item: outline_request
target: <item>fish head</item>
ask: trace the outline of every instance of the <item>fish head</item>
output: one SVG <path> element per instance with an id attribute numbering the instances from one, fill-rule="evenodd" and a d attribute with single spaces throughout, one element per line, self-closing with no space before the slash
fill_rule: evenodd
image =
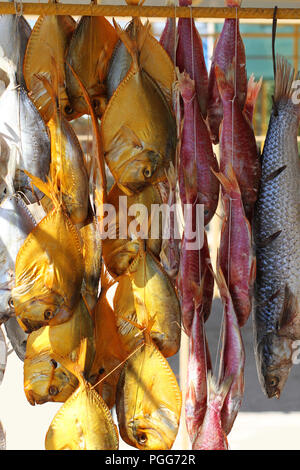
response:
<path id="1" fill-rule="evenodd" d="M 129 424 L 134 442 L 136 447 L 141 450 L 166 450 L 171 449 L 176 437 L 178 430 L 178 422 L 173 412 L 165 407 L 161 406 L 150 415 L 145 414 L 132 420 Z"/>
<path id="2" fill-rule="evenodd" d="M 163 160 L 163 156 L 158 152 L 148 149 L 146 149 L 135 155 L 133 159 L 128 160 L 121 166 L 116 169 L 114 173 L 119 187 L 125 194 L 130 195 L 133 193 L 137 193 L 149 184 L 152 184 L 161 180 L 165 177 Z"/>
<path id="3" fill-rule="evenodd" d="M 26 301 L 23 304 L 17 296 L 12 296 L 18 321 L 20 325 L 26 333 L 30 333 L 46 325 L 53 326 L 63 323 L 70 319 L 73 313 L 71 309 L 66 305 L 63 298 L 58 294 L 53 293 L 43 297 L 35 297 Z"/>
<path id="4" fill-rule="evenodd" d="M 269 333 L 263 337 L 257 348 L 258 363 L 258 374 L 261 385 L 264 392 L 269 399 L 275 397 L 279 399 L 282 391 L 286 382 L 292 366 L 292 354 L 293 350 L 292 347 L 293 341 L 288 338 L 280 336 L 274 333 Z"/>
<path id="5" fill-rule="evenodd" d="M 42 353 L 31 358 L 29 357 L 25 357 L 24 366 L 24 389 L 27 400 L 31 405 L 42 404 L 48 402 L 63 402 L 73 393 L 77 386 L 78 382 L 75 376 L 60 364 L 53 359 L 46 353 Z"/>

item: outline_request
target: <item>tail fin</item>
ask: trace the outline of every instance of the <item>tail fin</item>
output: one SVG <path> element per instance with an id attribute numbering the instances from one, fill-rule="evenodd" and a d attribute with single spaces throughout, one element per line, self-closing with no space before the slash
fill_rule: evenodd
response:
<path id="1" fill-rule="evenodd" d="M 238 181 L 232 165 L 230 162 L 228 165 L 227 174 L 227 176 L 220 172 L 215 172 L 211 167 L 211 170 L 213 173 L 218 179 L 223 187 L 225 191 L 228 195 L 238 194 L 240 195 L 241 193 Z"/>
<path id="2" fill-rule="evenodd" d="M 223 406 L 225 400 L 227 396 L 233 381 L 233 377 L 231 376 L 227 377 L 226 380 L 220 383 L 217 383 L 213 376 L 211 371 L 209 370 L 207 374 L 207 379 L 208 401 L 210 402 L 214 402 L 214 405 L 218 407 L 219 410 L 221 410 Z"/>
<path id="3" fill-rule="evenodd" d="M 119 36 L 119 37 L 125 46 L 131 56 L 132 60 L 132 64 L 131 68 L 133 68 L 136 72 L 139 68 L 138 51 L 138 46 L 137 41 L 131 38 L 127 32 L 127 31 L 122 29 L 117 22 L 113 19 L 114 26 Z"/>
<path id="4" fill-rule="evenodd" d="M 282 56 L 277 55 L 276 60 L 276 75 L 275 84 L 274 103 L 275 105 L 282 101 L 287 101 L 291 100 L 292 96 L 295 91 L 293 87 L 294 80 L 299 80 L 300 76 L 299 72 L 296 74 L 294 69 L 290 63 Z"/>
<path id="5" fill-rule="evenodd" d="M 31 179 L 33 184 L 42 192 L 49 198 L 50 198 L 54 205 L 56 207 L 61 206 L 62 202 L 59 198 L 59 192 L 57 187 L 55 183 L 48 179 L 47 183 L 43 181 L 39 178 L 33 175 L 27 171 L 23 170 L 26 175 Z"/>
<path id="6" fill-rule="evenodd" d="M 254 109 L 256 104 L 257 99 L 262 85 L 263 80 L 262 76 L 258 82 L 255 82 L 255 78 L 253 73 L 249 79 L 248 83 L 247 92 L 246 102 L 245 104 L 244 111 L 251 122 L 252 122 Z"/>
<path id="7" fill-rule="evenodd" d="M 57 68 L 55 59 L 51 56 L 51 84 L 50 82 L 44 75 L 40 74 L 35 74 L 35 77 L 43 83 L 44 87 L 49 95 L 54 106 L 54 115 L 59 109 L 59 101 L 58 94 L 59 84 L 59 80 Z"/>
<path id="8" fill-rule="evenodd" d="M 227 102 L 228 101 L 232 101 L 235 95 L 234 83 L 235 81 L 235 59 L 230 67 L 224 72 L 217 64 L 215 67 L 215 73 L 219 92 L 223 101 Z"/>

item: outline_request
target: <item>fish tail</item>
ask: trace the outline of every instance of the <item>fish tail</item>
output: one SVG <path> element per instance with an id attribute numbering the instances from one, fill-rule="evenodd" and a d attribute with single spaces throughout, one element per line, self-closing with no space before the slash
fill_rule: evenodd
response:
<path id="1" fill-rule="evenodd" d="M 195 95 L 195 81 L 191 79 L 191 78 L 188 73 L 184 71 L 185 72 L 179 73 L 178 74 L 178 85 L 177 85 L 182 96 L 183 100 L 188 102 L 192 100 Z"/>
<path id="2" fill-rule="evenodd" d="M 240 194 L 240 189 L 236 175 L 234 171 L 234 169 L 231 163 L 229 163 L 227 169 L 227 176 L 220 172 L 215 172 L 211 167 L 211 170 L 220 182 L 224 189 L 227 194 L 238 193 Z"/>
<path id="3" fill-rule="evenodd" d="M 275 80 L 274 105 L 276 106 L 279 102 L 284 101 L 288 101 L 292 100 L 294 103 L 294 93 L 297 94 L 297 91 L 295 91 L 295 81 L 300 79 L 300 75 L 299 72 L 296 74 L 295 70 L 291 64 L 287 61 L 285 57 L 278 55 L 276 57 L 276 75 Z M 298 114 L 300 114 L 299 98 L 296 105 L 299 110 Z"/>
<path id="4" fill-rule="evenodd" d="M 215 73 L 219 92 L 223 101 L 229 101 L 234 99 L 235 93 L 234 85 L 235 69 L 235 58 L 232 63 L 225 72 L 217 65 L 215 65 Z"/>
<path id="5" fill-rule="evenodd" d="M 111 277 L 107 270 L 102 269 L 101 278 L 101 293 L 102 291 L 102 290 L 106 292 L 107 291 L 117 282 L 117 280 Z"/>
<path id="6" fill-rule="evenodd" d="M 262 85 L 263 80 L 262 76 L 258 82 L 255 81 L 255 77 L 252 73 L 248 81 L 247 94 L 246 102 L 245 106 L 251 106 L 255 107 L 256 102 Z"/>
<path id="7" fill-rule="evenodd" d="M 223 381 L 221 383 L 217 383 L 210 369 L 207 373 L 207 379 L 208 401 L 210 402 L 214 402 L 218 407 L 220 411 L 223 406 L 225 400 L 227 396 L 233 381 L 232 374 Z"/>
<path id="8" fill-rule="evenodd" d="M 76 354 L 76 360 L 71 360 L 69 356 L 62 356 L 58 354 L 53 354 L 55 360 L 68 370 L 75 376 L 77 377 L 79 381 L 84 381 L 84 373 L 87 355 L 88 340 L 86 337 L 81 340 L 78 350 Z"/>
<path id="9" fill-rule="evenodd" d="M 53 203 L 55 206 L 59 206 L 61 203 L 58 197 L 58 190 L 54 184 L 54 183 L 49 180 L 46 182 L 43 181 L 39 178 L 33 175 L 29 172 L 25 170 L 23 170 L 25 174 L 29 177 L 34 185 L 49 198 L 50 198 Z"/>
<path id="10" fill-rule="evenodd" d="M 240 7 L 242 3 L 242 0 L 225 0 L 225 5 L 228 7 Z"/>
<path id="11" fill-rule="evenodd" d="M 113 19 L 114 26 L 117 32 L 119 37 L 125 46 L 131 56 L 132 60 L 132 66 L 134 70 L 138 70 L 139 68 L 138 53 L 138 45 L 136 40 L 132 39 L 129 35 L 126 30 L 123 30 L 117 22 Z"/>

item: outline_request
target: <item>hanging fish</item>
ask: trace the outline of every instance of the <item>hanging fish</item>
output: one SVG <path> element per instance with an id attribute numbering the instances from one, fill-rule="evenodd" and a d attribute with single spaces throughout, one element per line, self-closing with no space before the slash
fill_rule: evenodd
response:
<path id="1" fill-rule="evenodd" d="M 130 70 L 110 100 L 102 119 L 102 134 L 105 159 L 114 178 L 119 187 L 128 195 L 139 191 L 145 186 L 159 181 L 165 178 L 164 169 L 168 167 L 170 162 L 174 160 L 176 143 L 176 123 L 170 107 L 161 89 L 154 79 L 142 67 L 142 54 L 148 32 L 147 26 L 142 26 L 135 44 L 128 35 L 118 27 L 119 34 L 132 56 L 132 62 Z M 151 63 L 152 59 L 150 53 L 146 57 Z M 134 107 L 127 104 L 132 102 L 136 103 Z"/>
<path id="2" fill-rule="evenodd" d="M 256 273 L 256 261 L 253 255 L 252 236 L 251 226 L 245 215 L 239 187 L 233 168 L 230 164 L 227 171 L 228 179 L 221 173 L 215 175 L 219 178 L 224 191 L 223 198 L 224 209 L 225 215 L 221 230 L 220 252 L 220 266 L 226 280 L 237 318 L 240 327 L 244 326 L 248 319 L 252 309 L 252 301 L 253 289 Z"/>
<path id="3" fill-rule="evenodd" d="M 244 208 L 246 216 L 251 224 L 253 216 L 254 206 L 257 199 L 260 181 L 261 169 L 256 141 L 252 125 L 247 118 L 240 107 L 239 101 L 233 98 L 235 94 L 234 87 L 234 65 L 233 63 L 225 73 L 216 65 L 215 70 L 216 79 L 223 104 L 223 112 L 224 116 L 220 138 L 220 171 L 228 177 L 229 165 L 232 165 L 241 191 Z"/>
<path id="4" fill-rule="evenodd" d="M 24 366 L 24 388 L 27 399 L 33 405 L 36 403 L 41 404 L 50 401 L 60 401 L 64 402 L 74 391 L 78 384 L 76 377 L 59 362 L 54 359 L 58 356 L 64 358 L 66 357 L 73 361 L 77 354 L 82 340 L 86 338 L 87 342 L 85 363 L 84 368 L 84 373 L 88 375 L 90 371 L 94 358 L 95 349 L 93 323 L 91 318 L 82 299 L 81 299 L 71 318 L 67 321 L 59 325 L 53 326 L 45 326 L 31 333 L 28 338 Z"/>
<path id="5" fill-rule="evenodd" d="M 107 103 L 105 81 L 107 73 L 108 64 L 118 39 L 118 35 L 113 27 L 105 17 L 101 16 L 83 16 L 79 21 L 71 39 L 66 58 L 66 62 L 70 64 L 81 80 L 90 96 L 96 114 L 100 117 L 104 111 Z M 72 108 L 80 115 L 90 113 L 77 81 L 68 67 L 66 67 L 67 91 Z M 95 0 L 91 0 L 91 4 L 95 4 Z"/>
<path id="6" fill-rule="evenodd" d="M 221 416 L 222 408 L 230 387 L 232 378 L 230 377 L 224 382 L 217 384 L 210 370 L 207 376 L 207 381 L 208 395 L 206 413 L 201 427 L 200 427 L 193 444 L 192 449 L 195 450 L 228 450 L 228 443 L 226 435 L 222 427 Z"/>
<path id="7" fill-rule="evenodd" d="M 178 22 L 177 31 L 176 65 L 177 65 L 181 73 L 186 72 L 194 82 L 196 97 L 203 119 L 206 119 L 207 113 L 208 91 L 208 74 L 205 61 L 202 41 L 199 33 L 197 29 L 193 18 L 179 18 Z M 192 0 L 179 0 L 179 6 L 188 6 L 192 5 Z"/>
<path id="8" fill-rule="evenodd" d="M 84 339 L 78 355 L 78 360 L 75 364 L 64 359 L 63 363 L 66 368 L 76 375 L 79 381 L 79 385 L 75 391 L 62 406 L 53 419 L 46 435 L 45 444 L 46 450 L 118 450 L 118 437 L 117 430 L 109 410 L 103 399 L 98 394 L 84 378 L 83 374 L 86 343 Z"/>
<path id="9" fill-rule="evenodd" d="M 158 256 L 161 248 L 162 230 L 162 217 L 158 214 L 157 218 L 152 220 L 153 208 L 158 206 L 162 203 L 160 194 L 156 187 L 152 185 L 147 186 L 139 193 L 128 196 L 115 184 L 108 194 L 107 203 L 113 206 L 115 211 L 113 220 L 109 220 L 109 225 L 107 231 L 108 236 L 103 238 L 103 258 L 106 266 L 110 274 L 115 277 L 125 272 L 135 257 L 139 249 L 139 242 L 137 238 L 141 232 L 145 238 L 145 242 L 148 248 L 154 255 Z M 150 232 L 155 229 L 153 237 Z M 155 228 L 151 226 L 155 224 Z"/>
<path id="10" fill-rule="evenodd" d="M 166 360 L 147 335 L 145 343 L 128 359 L 122 371 L 118 386 L 116 406 L 120 435 L 125 442 L 141 450 L 170 450 L 174 442 L 178 431 L 181 407 L 181 394 L 175 377 Z"/>
<path id="11" fill-rule="evenodd" d="M 50 192 L 49 185 L 43 184 L 31 175 L 34 182 L 49 196 L 53 198 L 54 209 L 46 215 L 27 237 L 18 253 L 15 268 L 15 286 L 11 293 L 17 317 L 20 324 L 27 333 L 48 324 L 53 325 L 65 322 L 73 315 L 73 310 L 79 300 L 84 271 L 83 260 L 78 232 L 68 217 L 63 206 L 55 194 Z"/>
<path id="12" fill-rule="evenodd" d="M 37 20 L 28 41 L 24 61 L 23 70 L 25 82 L 31 98 L 46 123 L 53 116 L 53 103 L 50 95 L 36 75 L 41 75 L 51 81 L 52 75 L 52 62 L 55 58 L 58 76 L 58 98 L 63 115 L 70 121 L 79 115 L 72 108 L 68 98 L 66 90 L 65 61 L 66 54 L 71 38 L 76 26 L 75 20 L 70 15 L 41 15 Z M 49 0 L 50 3 L 57 3 L 57 0 Z"/>
<path id="13" fill-rule="evenodd" d="M 183 131 L 182 129 L 180 156 L 179 175 L 180 198 L 183 204 L 187 203 L 186 187 L 195 177 L 195 171 L 196 175 L 195 187 L 197 202 L 204 205 L 204 225 L 206 226 L 211 220 L 217 208 L 219 196 L 219 183 L 212 170 L 218 171 L 218 162 L 213 150 L 208 130 L 205 122 L 201 114 L 199 106 L 196 97 L 196 86 L 195 81 L 191 79 L 187 73 L 179 74 L 178 85 L 184 104 Z M 195 202 L 190 200 L 191 203 Z"/>
<path id="14" fill-rule="evenodd" d="M 255 286 L 254 325 L 256 361 L 259 379 L 263 390 L 269 398 L 275 397 L 279 398 L 292 367 L 293 341 L 300 338 L 299 322 L 300 302 L 300 194 L 299 189 L 300 167 L 297 142 L 300 115 L 299 106 L 295 100 L 294 80 L 298 80 L 299 76 L 285 58 L 278 56 L 276 60 L 276 71 L 274 102 L 262 157 L 262 176 L 259 197 L 255 207 L 255 218 L 253 228 L 257 262 L 257 274 Z"/>
<path id="15" fill-rule="evenodd" d="M 38 76 L 44 85 L 52 99 L 54 111 L 47 125 L 50 131 L 51 141 L 51 161 L 50 170 L 51 180 L 56 184 L 71 220 L 75 225 L 84 222 L 87 217 L 89 197 L 88 192 L 88 177 L 84 159 L 84 155 L 78 139 L 72 127 L 61 113 L 57 94 L 58 84 L 56 80 L 56 76 L 53 63 L 53 86 L 42 76 Z"/>
<path id="16" fill-rule="evenodd" d="M 6 57 L 15 65 L 16 75 L 16 83 L 26 89 L 26 87 L 23 75 L 23 62 L 28 40 L 31 33 L 31 28 L 25 18 L 21 15 L 10 14 L 0 15 L 0 45 L 1 57 Z"/>
<path id="17" fill-rule="evenodd" d="M 223 326 L 223 337 L 221 357 L 220 376 L 219 381 L 224 383 L 230 376 L 232 380 L 229 390 L 224 401 L 221 413 L 222 427 L 227 436 L 230 432 L 242 403 L 244 391 L 244 379 L 245 353 L 243 341 L 238 323 L 233 301 L 231 297 L 221 268 L 218 265 L 216 277 L 217 282 L 224 307 Z"/>
<path id="18" fill-rule="evenodd" d="M 238 17 L 234 18 L 225 18 L 224 25 L 222 31 L 215 46 L 209 75 L 208 88 L 208 121 L 210 129 L 212 141 L 215 145 L 219 143 L 219 130 L 223 116 L 223 107 L 217 83 L 215 71 L 216 65 L 224 71 L 228 70 L 229 66 L 233 63 L 235 57 L 235 91 L 236 101 L 235 105 L 239 107 L 240 111 L 244 109 L 247 93 L 247 83 L 246 62 L 245 49 L 242 38 L 240 34 L 239 23 Z M 240 7 L 242 0 L 225 0 L 227 7 L 236 9 Z"/>
<path id="19" fill-rule="evenodd" d="M 0 272 L 0 324 L 13 317 L 15 313 L 11 290 L 14 286 L 15 280 L 15 264 L 18 253 L 28 235 L 35 227 L 36 223 L 28 208 L 19 195 L 5 197 L 0 206 L 0 223 L 1 227 L 0 240 L 0 257 L 1 261 Z"/>
<path id="20" fill-rule="evenodd" d="M 50 142 L 46 127 L 39 113 L 23 88 L 18 86 L 15 76 L 16 71 L 15 67 L 11 62 L 4 58 L 0 58 L 0 73 L 6 76 L 7 86 L 0 99 L 0 134 L 9 148 L 9 156 L 6 165 L 1 166 L 0 174 L 2 179 L 6 182 L 6 186 L 10 192 L 21 191 L 31 203 L 42 197 L 42 193 L 38 189 L 33 192 L 30 179 L 24 172 L 25 169 L 44 181 L 48 175 L 50 163 Z"/>
<path id="21" fill-rule="evenodd" d="M 24 331 L 20 326 L 15 316 L 10 317 L 4 324 L 6 334 L 8 338 L 13 349 L 20 360 L 24 361 L 26 352 L 26 347 L 28 335 Z"/>
<path id="22" fill-rule="evenodd" d="M 168 54 L 174 64 L 176 60 L 176 40 L 177 36 L 176 25 L 176 16 L 166 18 L 165 26 L 162 33 L 159 41 L 160 43 Z M 176 15 L 176 9 L 175 5 L 174 0 L 167 0 L 166 5 L 170 7 L 173 6 L 174 8 L 174 15 Z"/>
<path id="23" fill-rule="evenodd" d="M 107 296 L 108 291 L 115 281 L 109 281 L 106 275 L 102 279 L 102 288 L 100 297 L 93 314 L 93 318 L 95 327 L 95 357 L 89 378 L 89 381 L 95 384 L 95 389 L 102 397 L 110 410 L 114 406 L 116 398 L 116 390 L 123 364 L 127 357 L 126 351 L 123 347 L 120 335 L 117 329 L 115 314 L 108 301 Z"/>

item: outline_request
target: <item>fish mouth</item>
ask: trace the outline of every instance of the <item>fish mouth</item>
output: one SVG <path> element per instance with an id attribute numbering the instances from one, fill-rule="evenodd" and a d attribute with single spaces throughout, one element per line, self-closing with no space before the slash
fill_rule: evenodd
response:
<path id="1" fill-rule="evenodd" d="M 17 320 L 19 324 L 24 331 L 25 333 L 29 334 L 43 327 L 46 323 L 42 321 L 38 321 L 30 320 L 23 318 L 17 317 Z"/>

